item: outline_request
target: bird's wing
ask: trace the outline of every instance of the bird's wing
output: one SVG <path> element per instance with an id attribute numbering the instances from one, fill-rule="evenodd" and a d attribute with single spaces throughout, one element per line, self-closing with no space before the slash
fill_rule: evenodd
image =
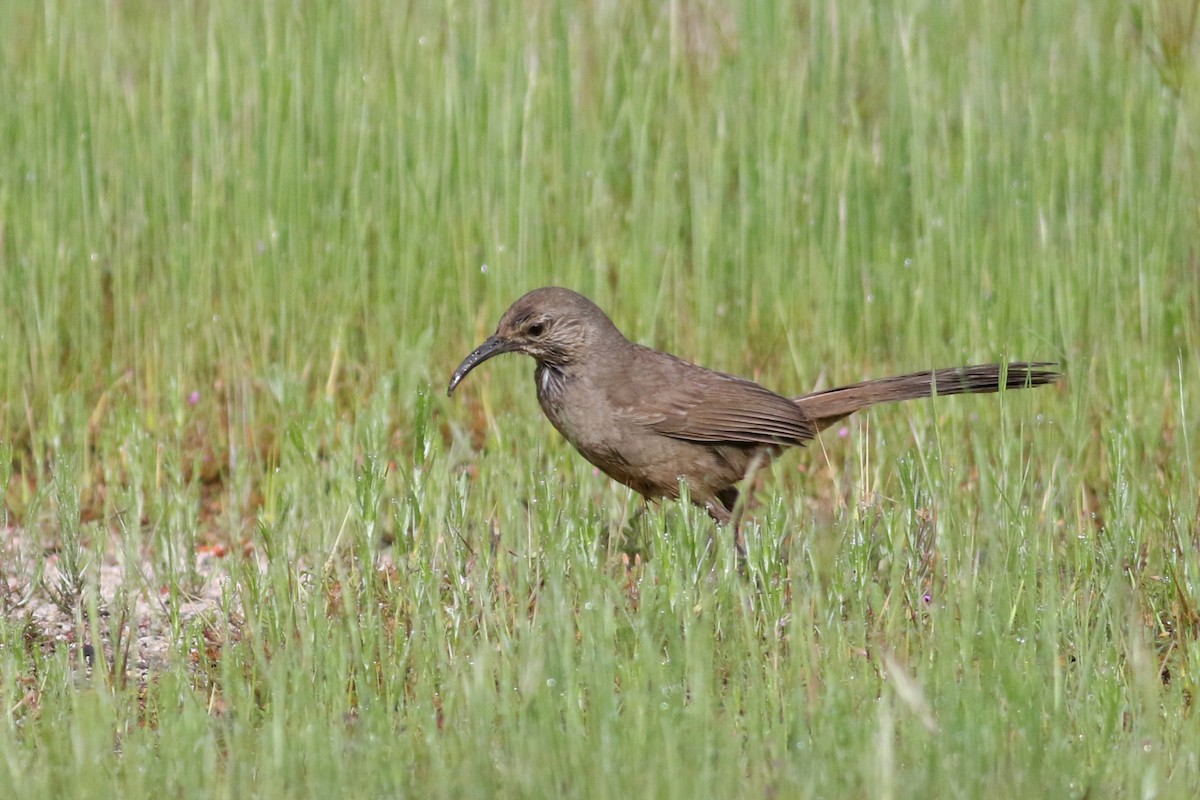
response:
<path id="1" fill-rule="evenodd" d="M 667 356 L 658 369 L 646 371 L 654 377 L 653 384 L 617 386 L 614 398 L 626 417 L 657 433 L 677 439 L 698 442 L 728 442 L 754 444 L 802 445 L 815 436 L 815 428 L 804 412 L 790 400 L 750 381 L 710 370 Z M 621 394 L 636 402 L 619 402 Z"/>

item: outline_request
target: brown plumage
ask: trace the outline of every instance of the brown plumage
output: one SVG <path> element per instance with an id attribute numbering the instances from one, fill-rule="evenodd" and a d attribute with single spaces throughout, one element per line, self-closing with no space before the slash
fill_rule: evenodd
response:
<path id="1" fill-rule="evenodd" d="M 690 499 L 721 523 L 729 520 L 738 496 L 738 483 L 755 467 L 767 464 L 784 446 L 802 446 L 827 426 L 871 405 L 939 395 L 983 393 L 1048 384 L 1061 379 L 1051 362 L 1020 362 L 948 368 L 864 382 L 789 399 L 748 380 L 707 369 L 628 340 L 597 305 L 576 292 L 549 286 L 524 295 L 505 312 L 495 332 L 460 364 L 448 385 L 448 395 L 477 365 L 503 352 L 522 352 L 536 359 L 535 380 L 540 407 L 557 429 L 592 465 L 651 500 L 679 497 L 681 481 L 687 484 Z"/>

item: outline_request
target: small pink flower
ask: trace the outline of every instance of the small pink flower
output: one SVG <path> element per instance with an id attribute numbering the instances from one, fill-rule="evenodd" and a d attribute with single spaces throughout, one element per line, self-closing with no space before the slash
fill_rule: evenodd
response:
<path id="1" fill-rule="evenodd" d="M 198 390 L 193 390 L 188 396 L 187 401 L 189 406 L 194 406 L 200 401 L 201 395 Z"/>
<path id="2" fill-rule="evenodd" d="M 837 434 L 839 438 L 844 438 L 848 436 L 849 432 L 849 428 L 847 426 L 843 426 L 838 429 Z"/>

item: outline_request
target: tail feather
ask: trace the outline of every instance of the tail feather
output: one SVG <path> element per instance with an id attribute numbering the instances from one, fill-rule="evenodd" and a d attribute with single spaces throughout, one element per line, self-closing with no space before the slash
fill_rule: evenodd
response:
<path id="1" fill-rule="evenodd" d="M 792 400 L 810 417 L 818 430 L 822 430 L 855 412 L 874 405 L 940 395 L 991 393 L 1004 389 L 1028 388 L 1054 383 L 1062 377 L 1054 362 L 1014 362 L 1006 364 L 991 364 L 939 369 L 868 381 L 808 394 Z"/>

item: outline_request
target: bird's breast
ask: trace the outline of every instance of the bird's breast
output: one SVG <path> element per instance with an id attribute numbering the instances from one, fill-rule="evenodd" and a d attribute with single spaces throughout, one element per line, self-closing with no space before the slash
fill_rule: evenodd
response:
<path id="1" fill-rule="evenodd" d="M 570 369 L 539 364 L 535 373 L 538 401 L 544 413 L 554 426 L 569 442 L 586 455 L 612 446 L 615 432 L 610 429 L 612 414 L 604 409 L 604 393 L 595 389 L 586 379 L 574 374 Z"/>

